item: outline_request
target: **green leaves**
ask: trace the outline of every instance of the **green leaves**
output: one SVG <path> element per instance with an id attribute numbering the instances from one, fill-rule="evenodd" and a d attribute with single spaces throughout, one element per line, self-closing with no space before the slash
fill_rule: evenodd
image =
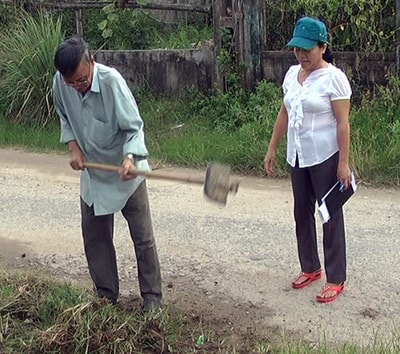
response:
<path id="1" fill-rule="evenodd" d="M 279 0 L 266 0 L 268 5 L 268 12 L 266 20 L 267 47 L 273 50 L 279 50 L 285 47 L 286 42 L 291 38 L 294 25 L 298 18 L 305 15 L 317 17 L 326 23 L 330 36 L 330 43 L 334 51 L 362 51 L 366 52 L 381 51 L 394 51 L 396 14 L 394 1 L 388 0 L 378 0 L 374 1 L 366 0 L 291 0 L 283 2 Z"/>
<path id="2" fill-rule="evenodd" d="M 112 29 L 113 26 L 118 25 L 119 17 L 116 12 L 116 9 L 113 3 L 105 6 L 102 10 L 106 15 L 107 13 L 107 18 L 102 21 L 98 24 L 98 28 L 102 31 L 102 36 L 104 39 L 108 39 L 112 37 L 114 33 Z"/>

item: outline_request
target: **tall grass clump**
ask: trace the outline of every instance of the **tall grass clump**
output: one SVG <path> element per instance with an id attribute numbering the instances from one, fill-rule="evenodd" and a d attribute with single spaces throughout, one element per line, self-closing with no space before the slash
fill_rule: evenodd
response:
<path id="1" fill-rule="evenodd" d="M 63 38 L 60 18 L 55 19 L 47 13 L 42 13 L 35 18 L 24 12 L 11 28 L 4 30 L 0 35 L 0 107 L 3 107 L 6 120 L 11 123 L 22 124 L 43 129 L 55 118 L 51 95 L 52 81 L 55 70 L 53 60 L 56 48 Z"/>

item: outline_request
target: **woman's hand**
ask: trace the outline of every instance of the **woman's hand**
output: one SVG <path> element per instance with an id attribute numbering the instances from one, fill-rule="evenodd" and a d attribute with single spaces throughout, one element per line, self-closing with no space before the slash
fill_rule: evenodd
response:
<path id="1" fill-rule="evenodd" d="M 274 175 L 275 170 L 276 154 L 276 150 L 279 142 L 286 133 L 288 124 L 288 114 L 286 109 L 283 103 L 282 103 L 275 123 L 274 128 L 270 142 L 268 146 L 268 150 L 265 156 L 264 161 L 264 167 L 269 177 Z"/>
<path id="2" fill-rule="evenodd" d="M 265 171 L 266 171 L 268 176 L 273 176 L 275 169 L 276 153 L 275 149 L 273 149 L 269 148 L 266 155 L 264 159 L 264 165 Z"/>
<path id="3" fill-rule="evenodd" d="M 349 168 L 348 164 L 343 163 L 339 163 L 337 173 L 337 177 L 340 182 L 345 185 L 344 190 L 345 190 L 350 186 L 352 177 L 350 168 Z"/>

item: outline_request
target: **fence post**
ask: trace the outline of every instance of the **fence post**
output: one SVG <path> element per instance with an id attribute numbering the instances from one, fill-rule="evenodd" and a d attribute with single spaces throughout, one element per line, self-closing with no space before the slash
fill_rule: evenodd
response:
<path id="1" fill-rule="evenodd" d="M 400 0 L 396 0 L 396 46 L 396 68 L 397 74 L 400 74 Z"/>
<path id="2" fill-rule="evenodd" d="M 212 7 L 212 14 L 214 33 L 214 67 L 215 69 L 214 74 L 215 86 L 223 92 L 227 91 L 227 85 L 226 78 L 223 73 L 219 64 L 219 57 L 223 48 L 227 46 L 227 43 L 224 43 L 224 30 L 229 31 L 233 36 L 234 30 L 234 24 L 232 14 L 232 4 L 234 0 L 213 0 Z M 232 47 L 232 42 L 228 46 Z"/>
<path id="3" fill-rule="evenodd" d="M 262 52 L 264 28 L 263 14 L 264 16 L 263 0 L 242 0 L 243 24 L 243 52 L 244 74 L 244 84 L 247 89 L 254 89 L 258 81 L 262 80 Z"/>
<path id="4" fill-rule="evenodd" d="M 79 8 L 75 10 L 76 24 L 76 32 L 77 36 L 82 37 L 83 37 L 83 15 L 82 10 L 83 9 Z"/>
<path id="5" fill-rule="evenodd" d="M 214 39 L 215 70 L 215 78 L 217 85 L 221 90 L 226 91 L 228 83 L 220 69 L 218 63 L 218 57 L 221 53 L 221 49 L 228 44 L 229 48 L 229 52 L 240 76 L 242 87 L 253 90 L 257 83 L 262 77 L 262 53 L 264 29 L 263 23 L 264 13 L 264 0 L 213 0 L 213 7 Z M 224 43 L 223 31 L 230 33 L 230 43 Z"/>

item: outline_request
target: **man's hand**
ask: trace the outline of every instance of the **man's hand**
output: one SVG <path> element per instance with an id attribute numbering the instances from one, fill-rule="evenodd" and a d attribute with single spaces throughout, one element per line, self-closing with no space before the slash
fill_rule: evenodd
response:
<path id="1" fill-rule="evenodd" d="M 70 141 L 68 144 L 69 150 L 70 156 L 69 154 L 70 159 L 69 163 L 73 170 L 83 170 L 85 169 L 84 165 L 85 161 L 85 158 L 83 153 L 76 141 Z"/>
<path id="2" fill-rule="evenodd" d="M 124 181 L 133 179 L 137 177 L 137 176 L 135 173 L 136 169 L 137 171 L 136 167 L 131 159 L 127 158 L 124 158 L 121 166 L 118 172 L 119 172 L 121 180 L 125 180 Z"/>

